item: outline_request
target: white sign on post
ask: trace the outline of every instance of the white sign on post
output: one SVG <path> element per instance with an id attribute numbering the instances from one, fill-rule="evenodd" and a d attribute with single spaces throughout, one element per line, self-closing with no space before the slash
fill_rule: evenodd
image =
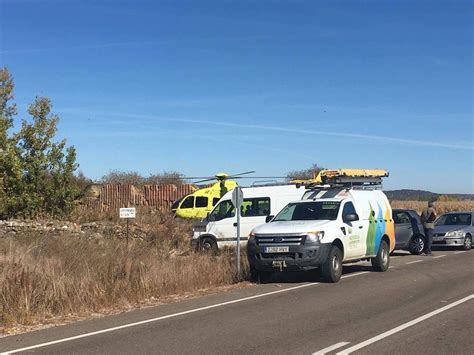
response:
<path id="1" fill-rule="evenodd" d="M 243 193 L 241 188 L 240 187 L 236 187 L 233 191 L 231 199 L 233 205 L 238 209 L 240 208 L 243 202 Z"/>
<path id="2" fill-rule="evenodd" d="M 120 208 L 120 218 L 135 218 L 136 216 L 136 208 Z"/>

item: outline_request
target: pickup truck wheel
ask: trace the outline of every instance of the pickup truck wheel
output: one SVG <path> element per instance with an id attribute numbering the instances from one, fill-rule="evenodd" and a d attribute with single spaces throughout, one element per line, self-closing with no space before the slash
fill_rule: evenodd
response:
<path id="1" fill-rule="evenodd" d="M 202 237 L 204 238 L 200 239 L 199 246 L 199 251 L 203 253 L 207 253 L 212 255 L 216 255 L 218 249 L 217 244 L 213 238 L 209 237 Z"/>
<path id="2" fill-rule="evenodd" d="M 463 248 L 465 250 L 470 250 L 472 247 L 472 236 L 468 234 L 467 234 L 464 239 Z"/>
<path id="3" fill-rule="evenodd" d="M 321 267 L 321 276 L 326 282 L 335 283 L 339 281 L 341 277 L 342 273 L 342 253 L 340 249 L 336 246 L 332 246 L 329 252 L 327 259 Z"/>
<path id="4" fill-rule="evenodd" d="M 258 284 L 262 283 L 266 283 L 270 278 L 271 277 L 271 273 L 267 271 L 264 271 L 258 270 L 252 267 L 250 267 L 250 281 Z"/>
<path id="5" fill-rule="evenodd" d="M 382 240 L 377 256 L 373 258 L 371 258 L 371 263 L 374 270 L 377 271 L 384 272 L 388 270 L 390 262 L 390 254 L 389 247 L 386 241 Z"/>
<path id="6" fill-rule="evenodd" d="M 414 235 L 410 241 L 409 246 L 409 252 L 414 255 L 418 255 L 422 254 L 425 247 L 425 242 L 424 238 L 420 235 Z"/>

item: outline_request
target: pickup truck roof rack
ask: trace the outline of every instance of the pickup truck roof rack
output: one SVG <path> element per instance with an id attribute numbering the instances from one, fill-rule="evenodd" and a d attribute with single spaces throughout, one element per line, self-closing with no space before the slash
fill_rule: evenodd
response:
<path id="1" fill-rule="evenodd" d="M 338 169 L 336 170 L 322 170 L 317 176 L 312 179 L 302 180 L 293 180 L 291 182 L 303 185 L 310 189 L 326 189 L 338 187 L 345 188 L 368 189 L 382 189 L 382 178 L 390 176 L 389 175 L 388 171 L 378 169 L 374 170 L 356 169 Z"/>

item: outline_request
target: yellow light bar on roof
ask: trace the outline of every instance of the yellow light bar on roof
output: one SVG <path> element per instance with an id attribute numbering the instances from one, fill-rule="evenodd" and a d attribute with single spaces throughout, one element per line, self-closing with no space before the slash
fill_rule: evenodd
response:
<path id="1" fill-rule="evenodd" d="M 322 170 L 319 175 L 331 178 L 332 177 L 339 177 L 343 176 L 350 177 L 388 177 L 389 175 L 388 171 L 380 169 L 338 169 L 334 170 Z"/>
<path id="2" fill-rule="evenodd" d="M 325 183 L 329 180 L 340 177 L 359 178 L 377 178 L 388 177 L 389 175 L 388 171 L 380 169 L 326 169 L 321 171 L 318 175 L 312 179 L 305 179 L 292 180 L 291 183 L 302 184 L 321 184 Z"/>

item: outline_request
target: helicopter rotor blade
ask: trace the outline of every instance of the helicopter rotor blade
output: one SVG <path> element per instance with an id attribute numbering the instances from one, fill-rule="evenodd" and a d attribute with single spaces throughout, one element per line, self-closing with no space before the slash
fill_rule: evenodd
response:
<path id="1" fill-rule="evenodd" d="M 226 178 L 233 178 L 238 176 L 250 174 L 255 173 L 255 171 L 250 171 L 246 172 L 236 174 L 230 175 Z"/>
<path id="2" fill-rule="evenodd" d="M 215 179 L 215 177 L 213 176 L 181 176 L 180 178 L 184 180 L 203 179 Z"/>
<path id="3" fill-rule="evenodd" d="M 215 178 L 210 178 L 206 179 L 197 181 L 194 181 L 193 184 L 198 184 L 206 182 L 208 182 L 216 180 Z"/>
<path id="4" fill-rule="evenodd" d="M 243 177 L 241 178 L 252 179 L 260 179 L 264 178 L 281 179 L 286 179 L 289 177 L 285 176 L 252 176 L 248 177 Z"/>

